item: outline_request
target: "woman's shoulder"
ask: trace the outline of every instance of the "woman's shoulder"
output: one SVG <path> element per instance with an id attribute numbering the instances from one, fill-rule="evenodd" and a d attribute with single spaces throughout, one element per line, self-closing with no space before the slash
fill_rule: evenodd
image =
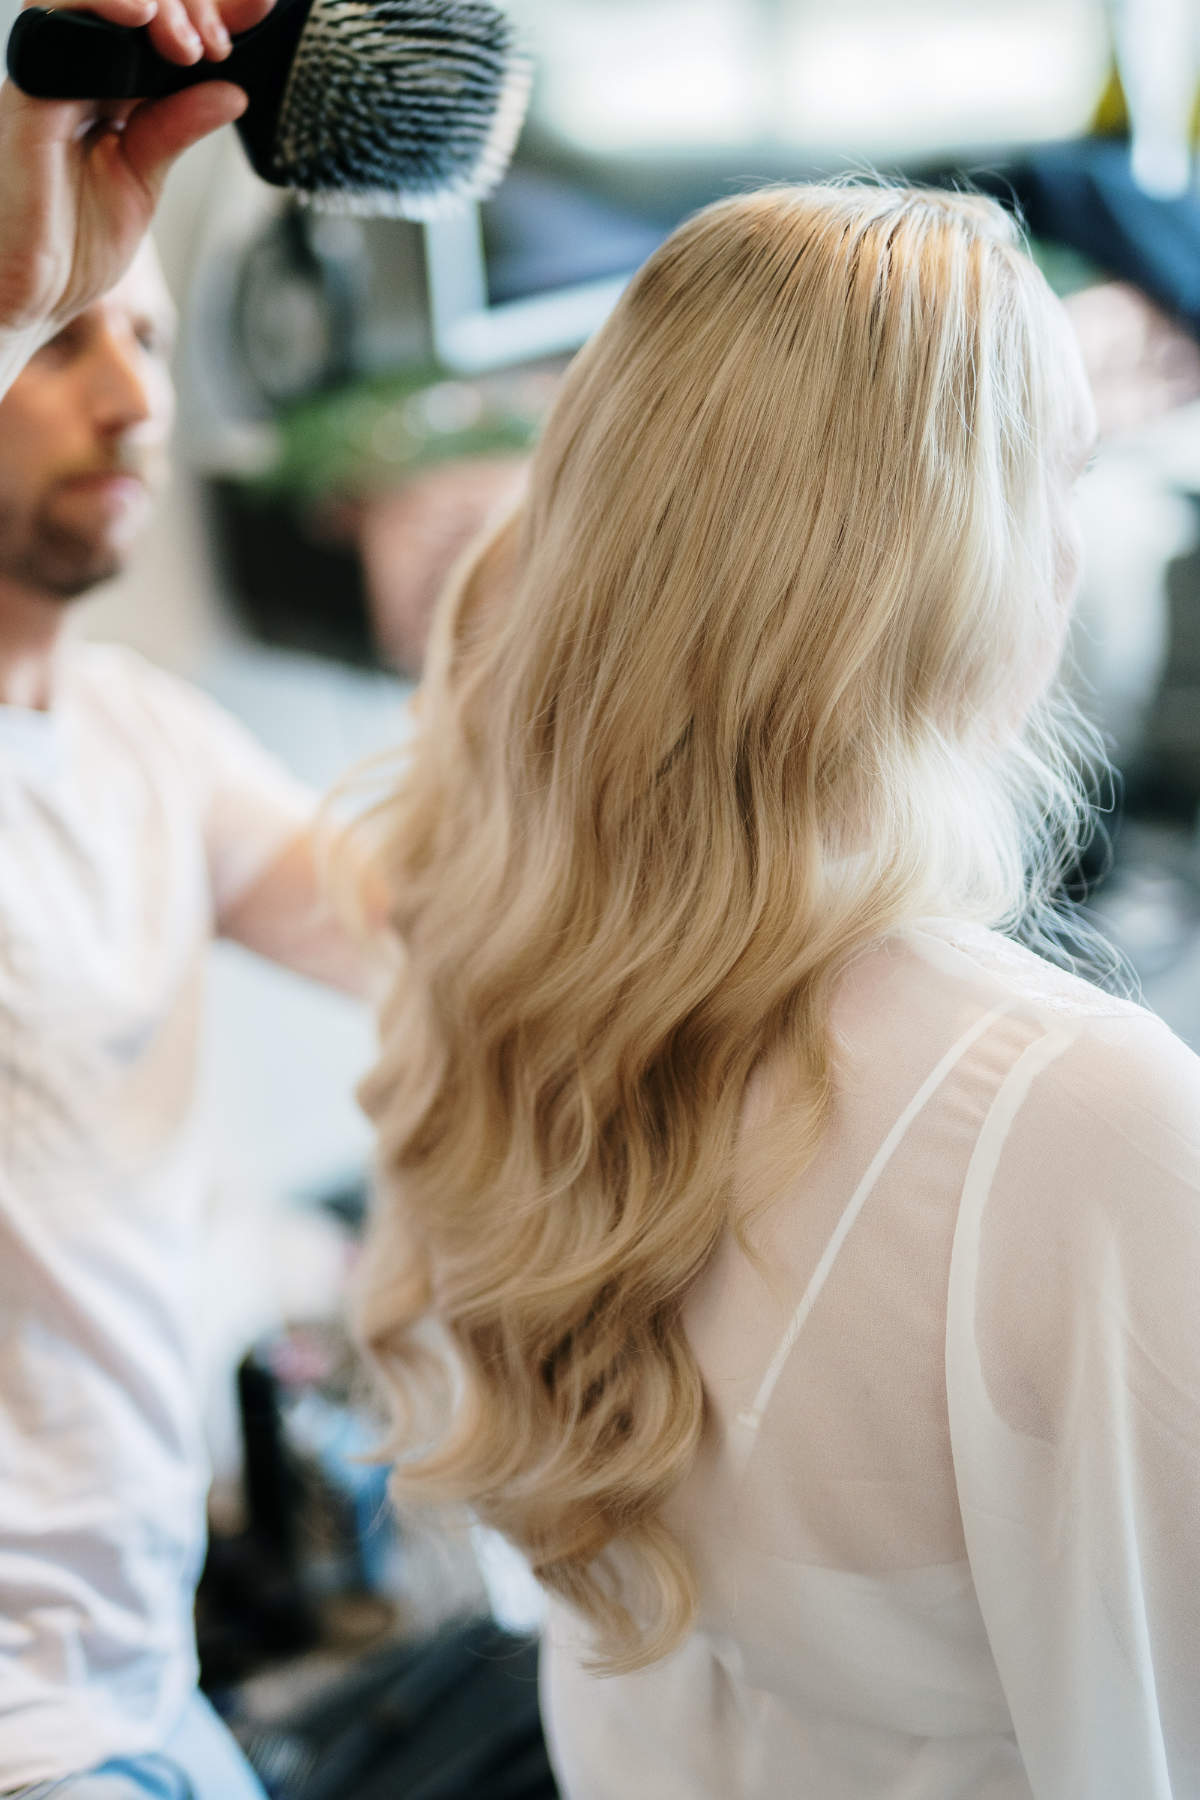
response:
<path id="1" fill-rule="evenodd" d="M 1148 1007 L 1048 962 L 1028 949 L 981 927 L 925 921 L 902 936 L 906 947 L 928 975 L 942 971 L 934 986 L 947 985 L 1034 1027 L 1036 1037 L 1026 1043 L 1037 1072 L 1022 1088 L 1023 1098 L 1009 1125 L 999 1177 L 1013 1176 L 1026 1202 L 1011 1209 L 1034 1238 L 1033 1212 L 1044 1229 L 1064 1230 L 1073 1211 L 1067 1192 L 1077 1197 L 1080 1228 L 1141 1232 L 1148 1214 L 1173 1213 L 1191 1260 L 1200 1248 L 1200 1056 Z M 1047 1213 L 1043 1196 L 1049 1186 L 1059 1198 Z"/>
<path id="2" fill-rule="evenodd" d="M 967 996 L 981 1008 L 1025 1017 L 1057 1040 L 1056 1054 L 1044 1057 L 1036 1086 L 1056 1130 L 1062 1132 L 1069 1121 L 1096 1141 L 1120 1138 L 1127 1151 L 1135 1143 L 1158 1155 L 1166 1138 L 1188 1144 L 1200 1159 L 1200 1057 L 1144 1004 L 1052 963 L 1026 947 L 982 926 L 938 919 L 921 921 L 898 934 L 897 942 L 911 959 L 915 985 L 928 988 L 931 1005 L 937 993 Z"/>
<path id="3" fill-rule="evenodd" d="M 1100 981 L 1052 962 L 1026 946 L 994 930 L 972 922 L 943 918 L 919 919 L 896 935 L 921 960 L 1012 1003 L 1022 1003 L 1065 1021 L 1069 1019 L 1152 1017 L 1137 999 L 1102 986 Z"/>

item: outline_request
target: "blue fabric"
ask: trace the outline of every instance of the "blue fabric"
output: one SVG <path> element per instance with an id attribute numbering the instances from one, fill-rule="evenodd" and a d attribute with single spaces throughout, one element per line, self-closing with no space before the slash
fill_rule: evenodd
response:
<path id="1" fill-rule="evenodd" d="M 1087 138 L 1042 147 L 994 175 L 980 174 L 978 185 L 1003 200 L 1017 200 L 1034 235 L 1069 246 L 1115 276 L 1129 280 L 1200 336 L 1200 195 L 1194 189 L 1173 199 L 1148 196 L 1134 182 L 1126 141 Z"/>
<path id="2" fill-rule="evenodd" d="M 206 1700 L 197 1693 L 161 1751 L 107 1762 L 101 1767 L 18 1790 L 19 1800 L 266 1800 L 265 1792 L 239 1749 Z"/>

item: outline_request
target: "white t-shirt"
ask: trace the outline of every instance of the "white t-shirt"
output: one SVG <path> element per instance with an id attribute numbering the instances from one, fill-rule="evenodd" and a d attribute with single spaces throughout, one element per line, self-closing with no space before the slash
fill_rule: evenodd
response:
<path id="1" fill-rule="evenodd" d="M 878 945 L 850 968 L 836 997 L 837 1103 L 820 1156 L 751 1229 L 763 1265 L 744 1255 L 731 1232 L 688 1303 L 686 1320 L 712 1409 L 700 1459 L 666 1514 L 692 1555 L 703 1599 L 699 1627 L 673 1656 L 631 1676 L 598 1679 L 581 1667 L 582 1630 L 567 1609 L 553 1605 L 542 1681 L 550 1742 L 567 1800 L 1195 1800 L 1200 1794 L 1200 1060 L 1145 1010 L 1109 998 L 984 930 L 931 921 Z M 777 1071 L 768 1071 L 746 1097 L 742 1201 L 758 1199 L 749 1159 L 777 1105 Z"/>
<path id="2" fill-rule="evenodd" d="M 313 798 L 208 699 L 122 650 L 78 645 L 66 657 L 50 712 L 0 708 L 0 1791 L 161 1744 L 195 1679 L 191 1600 L 203 1548 L 207 1462 L 198 1419 L 190 1284 L 207 1174 L 194 1085 L 206 945 L 228 910 L 311 819 Z"/>

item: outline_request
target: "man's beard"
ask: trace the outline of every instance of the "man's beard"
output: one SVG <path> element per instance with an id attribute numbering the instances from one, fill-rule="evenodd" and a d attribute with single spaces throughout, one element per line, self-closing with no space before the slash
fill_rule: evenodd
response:
<path id="1" fill-rule="evenodd" d="M 0 504 L 0 576 L 68 603 L 121 573 L 128 559 L 129 545 L 103 529 L 90 531 L 74 527 L 69 521 L 55 516 L 56 483 L 23 521 Z M 79 473 L 135 474 L 145 481 L 151 474 L 146 460 L 125 454 L 106 467 Z"/>
<path id="2" fill-rule="evenodd" d="M 126 556 L 109 542 L 99 542 L 83 534 L 78 534 L 47 522 L 35 527 L 26 545 L 11 556 L 5 554 L 0 535 L 0 572 L 63 602 L 69 602 L 81 597 L 94 587 L 114 578 L 125 566 Z"/>

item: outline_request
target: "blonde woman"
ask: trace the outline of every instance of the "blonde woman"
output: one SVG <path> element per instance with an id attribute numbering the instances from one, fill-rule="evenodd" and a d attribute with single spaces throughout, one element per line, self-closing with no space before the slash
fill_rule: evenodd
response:
<path id="1" fill-rule="evenodd" d="M 1071 496 L 1095 434 L 1089 396 L 1063 314 L 995 206 L 956 195 L 856 186 L 775 190 L 718 204 L 684 225 L 652 259 L 566 378 L 520 506 L 470 557 L 442 603 L 412 760 L 375 820 L 401 960 L 368 1093 L 386 1182 L 367 1280 L 365 1334 L 397 1400 L 398 1494 L 463 1502 L 523 1550 L 551 1597 L 543 1676 L 552 1752 L 569 1800 L 1153 1800 L 1200 1795 L 1200 1062 L 1154 1018 L 1013 941 L 1051 942 L 1057 877 L 1087 819 L 1079 770 L 1092 741 L 1054 685 L 1079 562 Z"/>

